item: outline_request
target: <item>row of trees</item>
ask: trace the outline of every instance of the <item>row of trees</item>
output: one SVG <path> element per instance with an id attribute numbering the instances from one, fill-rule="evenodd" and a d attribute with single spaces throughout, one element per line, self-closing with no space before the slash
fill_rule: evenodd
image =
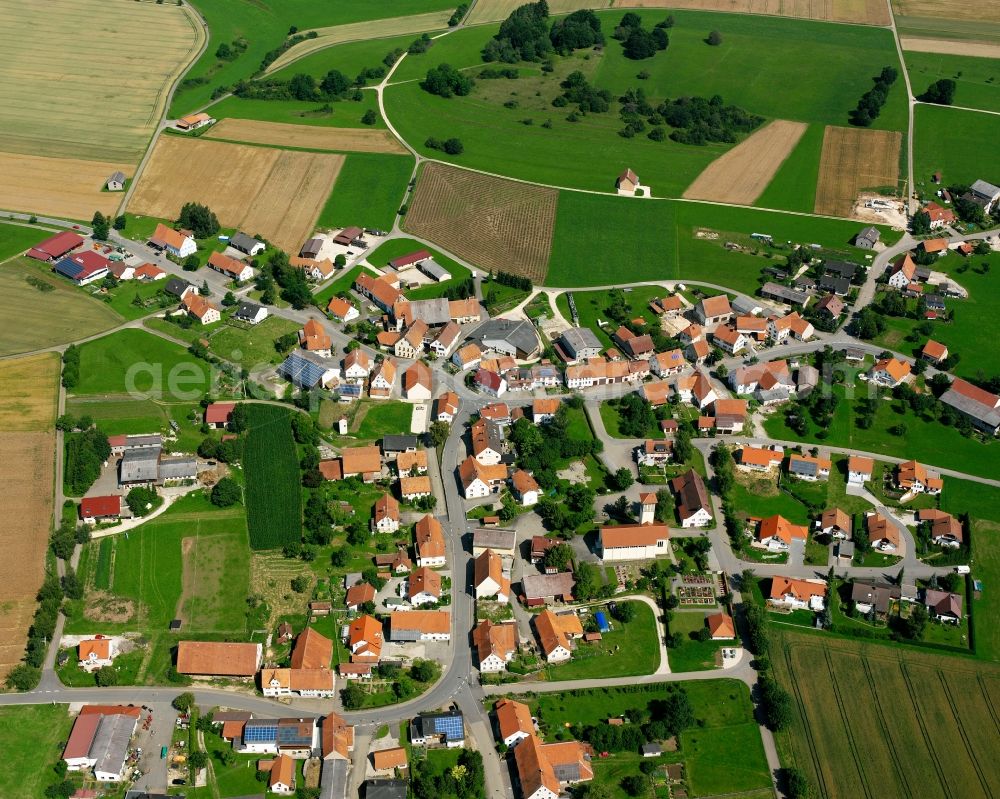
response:
<path id="1" fill-rule="evenodd" d="M 111 456 L 111 448 L 107 436 L 99 428 L 92 426 L 66 436 L 65 446 L 66 452 L 65 475 L 65 483 L 70 492 L 75 495 L 83 495 L 99 477 L 103 463 Z"/>
<path id="2" fill-rule="evenodd" d="M 850 124 L 863 127 L 869 127 L 879 115 L 887 99 L 889 90 L 898 77 L 898 72 L 894 67 L 886 66 L 873 80 L 874 85 L 860 99 L 856 108 L 849 114 Z"/>
<path id="3" fill-rule="evenodd" d="M 70 344 L 65 351 L 63 355 L 62 384 L 67 390 L 72 390 L 78 385 L 80 377 L 80 350 L 78 346 L 74 344 Z"/>

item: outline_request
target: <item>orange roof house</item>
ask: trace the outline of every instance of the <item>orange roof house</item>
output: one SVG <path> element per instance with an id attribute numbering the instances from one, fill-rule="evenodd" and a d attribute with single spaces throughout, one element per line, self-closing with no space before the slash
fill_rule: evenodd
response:
<path id="1" fill-rule="evenodd" d="M 416 523 L 414 530 L 418 562 L 422 564 L 433 565 L 437 562 L 443 562 L 445 557 L 445 543 L 441 524 L 432 514 L 427 514 Z"/>
<path id="2" fill-rule="evenodd" d="M 552 765 L 544 754 L 542 744 L 536 736 L 530 735 L 514 749 L 514 758 L 523 797 L 545 796 L 550 797 L 558 797 L 562 792 L 562 788 Z"/>
<path id="3" fill-rule="evenodd" d="M 324 759 L 337 759 L 350 760 L 350 755 L 354 747 L 354 727 L 350 725 L 338 714 L 332 712 L 321 720 L 321 752 Z"/>
<path id="4" fill-rule="evenodd" d="M 378 771 L 394 769 L 398 768 L 403 769 L 408 767 L 406 750 L 401 747 L 393 747 L 393 748 L 378 750 L 372 752 L 372 760 L 374 768 Z"/>
<path id="5" fill-rule="evenodd" d="M 733 618 L 729 615 L 723 612 L 718 612 L 707 616 L 705 620 L 713 640 L 719 640 L 732 639 L 736 637 Z"/>
<path id="6" fill-rule="evenodd" d="M 98 639 L 81 640 L 78 645 L 79 661 L 86 662 L 93 660 L 100 661 L 107 661 L 111 659 L 111 638 L 96 638 Z"/>
<path id="7" fill-rule="evenodd" d="M 254 676 L 259 669 L 262 657 L 262 645 L 254 643 L 200 642 L 192 641 L 181 641 L 178 645 L 176 670 L 182 674 L 212 676 Z"/>
<path id="8" fill-rule="evenodd" d="M 300 345 L 305 349 L 309 351 L 329 351 L 331 348 L 331 340 L 322 327 L 319 322 L 314 319 L 309 319 L 305 324 L 299 334 Z"/>
<path id="9" fill-rule="evenodd" d="M 808 533 L 804 526 L 792 524 L 782 516 L 777 514 L 760 521 L 757 531 L 757 542 L 765 544 L 772 540 L 779 541 L 787 547 L 791 545 L 793 539 L 806 539 Z"/>
<path id="10" fill-rule="evenodd" d="M 552 657 L 560 648 L 569 654 L 571 648 L 570 639 L 574 637 L 581 637 L 583 633 L 582 625 L 578 616 L 574 613 L 562 615 L 558 615 L 547 609 L 540 614 L 534 617 L 536 630 L 543 651 L 547 657 Z"/>
<path id="11" fill-rule="evenodd" d="M 333 642 L 309 626 L 298 637 L 291 653 L 290 663 L 291 669 L 310 669 L 329 668 L 333 654 Z"/>
<path id="12" fill-rule="evenodd" d="M 380 658 L 383 641 L 383 635 L 382 624 L 371 615 L 364 615 L 352 621 L 348 633 L 348 641 L 352 654 L 352 662 L 377 662 Z"/>
<path id="13" fill-rule="evenodd" d="M 497 700 L 494 706 L 500 737 L 509 746 L 512 740 L 518 740 L 535 735 L 534 723 L 529 707 L 523 703 L 507 698 Z"/>
<path id="14" fill-rule="evenodd" d="M 921 350 L 921 355 L 924 359 L 935 363 L 939 363 L 948 358 L 949 354 L 947 346 L 933 340 L 929 339 Z"/>

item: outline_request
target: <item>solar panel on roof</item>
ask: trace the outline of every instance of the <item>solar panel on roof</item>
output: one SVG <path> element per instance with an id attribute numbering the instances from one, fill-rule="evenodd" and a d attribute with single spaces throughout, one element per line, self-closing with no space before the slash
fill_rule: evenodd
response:
<path id="1" fill-rule="evenodd" d="M 67 258 L 64 258 L 56 263 L 55 268 L 56 272 L 70 279 L 74 280 L 84 271 L 84 267 Z"/>
<path id="2" fill-rule="evenodd" d="M 294 383 L 300 385 L 311 387 L 317 385 L 321 380 L 325 371 L 319 366 L 294 354 L 285 359 L 280 369 L 281 374 Z"/>
<path id="3" fill-rule="evenodd" d="M 439 734 L 444 734 L 448 740 L 461 740 L 464 736 L 463 725 L 461 716 L 439 716 L 434 719 L 434 730 Z"/>
<path id="4" fill-rule="evenodd" d="M 263 724 L 258 723 L 254 724 L 254 720 L 249 720 L 245 726 L 243 736 L 245 742 L 250 743 L 255 743 L 276 741 L 278 729 L 277 722 L 271 722 Z"/>

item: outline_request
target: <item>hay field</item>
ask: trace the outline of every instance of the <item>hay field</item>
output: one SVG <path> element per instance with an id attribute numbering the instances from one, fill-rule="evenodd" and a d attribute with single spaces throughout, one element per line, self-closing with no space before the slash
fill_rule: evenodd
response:
<path id="1" fill-rule="evenodd" d="M 316 220 L 331 191 L 344 159 L 341 155 L 292 151 L 225 143 L 199 138 L 191 139 L 164 135 L 158 141 L 129 205 L 129 210 L 138 214 L 174 219 L 186 201 L 206 203 L 217 215 L 221 224 L 262 235 L 286 251 L 296 251 L 312 232 Z"/>
<path id="2" fill-rule="evenodd" d="M 887 6 L 883 0 L 614 0 L 614 8 L 664 8 L 715 11 L 748 14 L 756 14 L 870 25 L 887 26 L 890 22 Z"/>
<path id="3" fill-rule="evenodd" d="M 272 73 L 319 50 L 349 41 L 358 41 L 443 30 L 447 28 L 449 19 L 453 12 L 449 10 L 360 22 L 314 29 L 318 36 L 295 45 L 269 65 L 264 74 Z"/>
<path id="4" fill-rule="evenodd" d="M 1000 4 L 991 2 L 979 3 L 971 3 L 966 0 L 892 0 L 894 15 L 905 17 L 936 18 L 951 20 L 963 20 L 973 22 L 989 21 L 994 22 L 1000 22 Z"/>
<path id="5" fill-rule="evenodd" d="M 1000 59 L 1000 44 L 942 39 L 911 37 L 900 37 L 900 44 L 905 51 L 941 54 L 955 56 L 965 56 L 994 59 Z"/>
<path id="6" fill-rule="evenodd" d="M 123 163 L 37 156 L 14 153 L 0 152 L 0 207 L 17 211 L 41 213 L 55 217 L 89 221 L 97 209 L 106 214 L 113 214 L 121 201 L 122 193 L 100 191 L 109 175 L 120 169 L 128 175 L 134 170 L 131 163 Z"/>
<path id="7" fill-rule="evenodd" d="M 518 7 L 524 3 L 519 0 L 478 0 L 472 10 L 467 21 L 468 24 L 474 24 L 504 20 Z M 551 0 L 548 4 L 550 15 L 567 14 L 580 9 L 608 9 L 612 4 L 611 0 Z"/>
<path id="8" fill-rule="evenodd" d="M 899 178 L 899 157 L 902 134 L 895 131 L 879 131 L 867 129 L 829 126 L 825 128 L 814 213 L 837 216 L 850 216 L 860 190 L 880 187 L 897 187 Z"/>
<path id="9" fill-rule="evenodd" d="M 683 194 L 683 198 L 705 200 L 751 206 L 763 192 L 774 176 L 778 169 L 795 147 L 808 126 L 804 123 L 776 119 L 712 162 L 695 180 Z"/>
<path id="10" fill-rule="evenodd" d="M 203 138 L 221 139 L 282 147 L 293 147 L 322 150 L 403 154 L 408 152 L 388 130 L 319 127 L 233 118 L 225 118 L 212 127 Z"/>
<path id="11" fill-rule="evenodd" d="M 54 275 L 36 261 L 23 257 L 18 257 L 0 265 L 0 357 L 41 349 L 94 335 L 123 323 L 123 318 L 107 304 L 91 298 L 67 281 Z M 0 407 L 0 430 L 3 424 L 3 407 Z"/>
<path id="12" fill-rule="evenodd" d="M 0 0 L 0 50 L 5 56 L 0 63 L 0 151 L 42 156 L 117 162 L 120 167 L 136 163 L 146 147 L 162 113 L 169 87 L 200 48 L 203 34 L 185 8 L 170 4 L 139 3 L 126 0 L 57 0 L 34 4 L 19 0 Z"/>
<path id="13" fill-rule="evenodd" d="M 783 632 L 772 644 L 772 661 L 777 679 L 792 694 L 796 709 L 791 727 L 784 734 L 796 767 L 804 771 L 820 799 L 855 797 L 961 797 L 967 799 L 996 796 L 1000 791 L 1000 771 L 993 766 L 1000 755 L 997 712 L 1000 708 L 1000 669 L 966 659 L 923 653 L 914 649 Z"/>
<path id="14" fill-rule="evenodd" d="M 49 353 L 25 358 L 0 361 L 0 477 L 5 487 L 4 511 L 7 521 L 0 529 L 0 540 L 5 556 L 0 568 L 0 677 L 4 677 L 22 659 L 27 634 L 35 609 L 35 595 L 43 580 L 45 559 L 53 515 L 55 454 L 54 420 L 56 415 L 60 361 L 56 354 Z"/>
<path id="15" fill-rule="evenodd" d="M 418 178 L 415 192 L 404 220 L 405 230 L 441 245 L 470 263 L 485 270 L 502 270 L 528 277 L 537 285 L 545 280 L 554 229 L 558 191 L 467 171 L 431 161 Z"/>

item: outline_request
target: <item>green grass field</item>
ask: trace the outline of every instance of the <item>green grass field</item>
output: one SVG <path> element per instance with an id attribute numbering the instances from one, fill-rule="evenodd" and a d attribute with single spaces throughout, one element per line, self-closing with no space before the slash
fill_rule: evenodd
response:
<path id="1" fill-rule="evenodd" d="M 801 138 L 796 146 L 778 170 L 765 190 L 754 204 L 759 207 L 780 209 L 812 213 L 815 207 L 816 186 L 818 178 L 825 126 L 821 124 L 811 124 Z"/>
<path id="2" fill-rule="evenodd" d="M 1000 354 L 991 348 L 983 348 L 984 325 L 990 329 L 1000 321 L 1000 297 L 997 289 L 1000 284 L 1000 253 L 968 258 L 952 253 L 940 259 L 934 268 L 948 273 L 951 278 L 969 291 L 968 299 L 945 299 L 945 306 L 955 315 L 952 322 L 933 322 L 933 331 L 929 337 L 948 346 L 950 353 L 958 353 L 962 359 L 950 371 L 958 376 L 970 379 L 978 379 L 1000 373 Z M 915 343 L 905 339 L 921 321 L 907 318 L 885 317 L 887 330 L 876 339 L 876 343 L 907 355 L 917 355 L 928 337 L 922 335 Z M 982 265 L 989 265 L 985 271 Z"/>
<path id="3" fill-rule="evenodd" d="M 11 799 L 36 799 L 45 795 L 45 788 L 59 781 L 52 769 L 59 760 L 73 722 L 73 717 L 69 715 L 67 704 L 40 704 L 17 707 L 7 707 L 0 709 L 0 743 L 10 758 L 10 764 L 0 775 L 0 794 Z"/>
<path id="4" fill-rule="evenodd" d="M 636 602 L 636 616 L 628 625 L 618 620 L 612 620 L 612 631 L 603 634 L 603 640 L 591 643 L 579 642 L 571 660 L 563 664 L 548 667 L 546 671 L 549 679 L 558 681 L 607 677 L 622 677 L 655 673 L 659 665 L 658 632 L 653 612 L 646 604 Z M 622 652 L 629 652 L 629 657 L 621 657 Z"/>
<path id="5" fill-rule="evenodd" d="M 929 192 L 934 188 L 929 179 L 934 172 L 941 171 L 944 185 L 971 183 L 977 179 L 991 180 L 990 176 L 1000 175 L 1000 150 L 994 145 L 1000 136 L 1000 116 L 931 105 L 918 105 L 915 110 L 914 133 L 915 183 Z"/>
<path id="6" fill-rule="evenodd" d="M 996 59 L 906 51 L 904 57 L 914 90 L 918 96 L 934 82 L 940 79 L 950 79 L 957 82 L 953 105 L 1000 112 L 1000 60 Z"/>
<path id="7" fill-rule="evenodd" d="M 383 154 L 351 153 L 346 157 L 331 194 L 320 214 L 317 226 L 340 227 L 354 224 L 370 228 L 391 229 L 403 200 L 415 160 L 410 156 Z"/>
<path id="8" fill-rule="evenodd" d="M 20 256 L 0 266 L 0 357 L 62 344 L 96 334 L 122 323 L 122 317 L 109 307 L 88 297 L 68 281 L 54 275 L 36 261 Z M 28 229 L 12 227 L 15 231 Z"/>
<path id="9" fill-rule="evenodd" d="M 275 349 L 275 340 L 284 335 L 297 332 L 300 328 L 298 324 L 289 320 L 272 315 L 256 326 L 241 327 L 234 325 L 221 327 L 210 339 L 210 349 L 219 356 L 253 371 L 263 365 L 279 363 L 284 357 Z"/>
<path id="10" fill-rule="evenodd" d="M 314 301 L 317 307 L 325 312 L 328 304 L 331 298 L 351 289 L 356 278 L 363 272 L 373 274 L 370 269 L 357 265 L 343 273 L 320 291 L 314 295 Z M 351 301 L 357 303 L 357 299 Z"/>
<path id="11" fill-rule="evenodd" d="M 759 731 L 755 722 L 748 689 L 736 680 L 719 679 L 684 683 L 684 688 L 693 708 L 697 723 L 680 734 L 680 751 L 663 753 L 658 762 L 684 762 L 692 796 L 702 796 L 749 792 L 768 787 L 770 781 Z M 526 699 L 534 715 L 538 717 L 544 739 L 550 741 L 579 736 L 584 726 L 605 724 L 608 718 L 630 715 L 633 710 L 647 708 L 652 701 L 661 701 L 669 696 L 670 686 L 655 684 L 632 689 L 600 688 L 563 693 L 547 693 Z M 619 752 L 607 759 L 594 758 L 595 783 L 607 785 L 615 796 L 622 795 L 620 780 L 629 774 L 639 773 L 638 767 L 643 758 L 637 753 Z"/>
<path id="12" fill-rule="evenodd" d="M 125 397 L 78 397 L 67 400 L 66 412 L 76 417 L 89 416 L 109 435 L 149 433 L 159 431 L 165 433 L 170 432 L 169 421 L 175 421 L 178 426 L 176 448 L 181 451 L 194 451 L 204 437 L 200 430 L 202 414 L 200 404 L 196 402 L 160 402 L 149 399 L 132 399 Z"/>
<path id="13" fill-rule="evenodd" d="M 694 635 L 705 626 L 705 611 L 679 612 L 675 610 L 669 623 L 669 635 L 679 632 L 685 636 L 685 641 L 681 646 L 668 649 L 668 658 L 672 672 L 684 672 L 716 669 L 715 660 L 718 649 L 733 643 L 722 641 L 699 641 Z"/>
<path id="14" fill-rule="evenodd" d="M 611 301 L 606 291 L 573 291 L 574 301 L 581 327 L 590 328 L 607 347 L 614 346 L 610 335 L 617 327 L 617 323 L 610 320 L 604 311 Z M 631 318 L 643 317 L 649 325 L 656 323 L 657 318 L 648 307 L 649 300 L 662 297 L 668 292 L 661 286 L 639 286 L 625 292 L 625 298 L 630 308 Z M 556 305 L 561 314 L 568 322 L 572 323 L 572 319 L 567 292 L 557 295 Z M 606 323 L 606 327 L 602 328 L 596 323 L 600 319 Z"/>
<path id="15" fill-rule="evenodd" d="M 619 43 L 610 39 L 601 53 L 581 51 L 557 62 L 555 72 L 545 75 L 532 66 L 522 70 L 519 80 L 481 80 L 468 98 L 441 99 L 422 91 L 415 79 L 424 77 L 427 67 L 446 62 L 462 68 L 480 63 L 477 50 L 497 27 L 487 26 L 447 37 L 434 46 L 422 69 L 404 62 L 386 95 L 386 112 L 403 137 L 424 154 L 492 172 L 552 185 L 610 191 L 615 177 L 626 165 L 635 170 L 656 196 L 678 196 L 727 145 L 689 146 L 668 141 L 656 143 L 641 135 L 625 141 L 617 134 L 622 125 L 615 112 L 588 115 L 578 123 L 565 120 L 569 109 L 553 108 L 551 102 L 560 91 L 557 85 L 571 70 L 580 69 L 598 86 L 619 95 L 629 88 L 642 87 L 652 99 L 716 94 L 761 116 L 827 124 L 847 124 L 847 115 L 884 65 L 899 65 L 890 34 L 883 30 L 794 20 L 677 11 L 669 49 L 641 62 L 626 60 Z M 905 93 L 896 86 L 875 126 L 901 130 L 905 125 Z M 462 139 L 466 151 L 458 157 L 444 156 L 423 146 L 428 136 L 443 139 L 453 136 Z M 725 31 L 724 44 L 714 49 L 703 42 L 706 31 L 715 27 Z M 619 22 L 621 11 L 600 12 L 606 34 Z M 648 10 L 649 23 L 666 15 Z M 645 82 L 635 76 L 642 69 L 651 74 Z"/>
<path id="16" fill-rule="evenodd" d="M 358 440 L 373 442 L 388 434 L 409 434 L 413 407 L 410 403 L 394 401 L 371 401 L 362 403 L 360 410 L 364 413 L 359 423 L 355 417 L 357 427 L 351 426 L 352 433 Z"/>
<path id="17" fill-rule="evenodd" d="M 297 451 L 292 435 L 290 415 L 293 411 L 279 406 L 254 404 L 248 407 L 248 430 L 245 447 L 246 500 L 251 546 L 255 549 L 273 549 L 282 547 L 286 543 L 299 541 L 301 537 L 301 499 L 300 474 Z"/>
<path id="18" fill-rule="evenodd" d="M 381 268 L 393 259 L 417 251 L 426 249 L 433 257 L 436 263 L 445 268 L 453 277 L 441 283 L 433 282 L 406 292 L 406 296 L 411 300 L 431 299 L 443 296 L 448 289 L 466 280 L 471 275 L 470 270 L 433 248 L 424 245 L 411 239 L 393 239 L 384 243 L 367 255 L 366 260 L 374 266 Z M 403 274 L 415 271 L 415 267 Z"/>
<path id="19" fill-rule="evenodd" d="M 969 660 L 907 650 L 904 661 L 898 648 L 791 631 L 784 626 L 772 646 L 772 661 L 778 681 L 792 694 L 795 710 L 790 728 L 777 736 L 782 763 L 803 770 L 817 798 L 867 794 L 876 784 L 880 794 L 890 796 L 992 796 L 1000 789 L 1000 771 L 984 767 L 1000 754 L 993 707 L 1000 690 L 1000 671 L 994 666 Z M 940 756 L 939 747 L 944 740 L 952 741 L 946 760 Z M 892 746 L 870 746 L 872 740 L 892 742 Z"/>
<path id="20" fill-rule="evenodd" d="M 72 393 L 79 395 L 113 394 L 119 395 L 137 392 L 155 399 L 195 400 L 200 398 L 209 387 L 209 365 L 191 356 L 181 347 L 143 330 L 126 329 L 81 345 L 81 381 Z"/>
<path id="21" fill-rule="evenodd" d="M 964 437 L 954 429 L 945 427 L 937 422 L 927 422 L 917 417 L 895 400 L 881 403 L 871 428 L 865 429 L 856 426 L 852 402 L 843 399 L 844 387 L 838 385 L 833 390 L 841 397 L 830 425 L 825 431 L 825 437 L 819 439 L 815 425 L 811 424 L 805 436 L 798 436 L 785 423 L 784 415 L 780 413 L 772 414 L 764 423 L 765 430 L 771 437 L 781 440 L 799 440 L 840 447 L 847 447 L 905 458 L 913 458 L 925 464 L 962 471 L 988 477 L 1000 477 L 1000 466 L 995 455 L 996 443 L 984 444 Z M 887 429 L 901 422 L 907 426 L 907 435 L 903 437 L 892 435 Z M 859 384 L 857 397 L 863 396 L 864 384 Z"/>
<path id="22" fill-rule="evenodd" d="M 204 53 L 187 73 L 175 96 L 168 115 L 174 117 L 189 113 L 207 104 L 215 87 L 229 86 L 256 73 L 260 68 L 264 55 L 284 42 L 292 25 L 303 31 L 313 28 L 400 16 L 453 8 L 452 0 L 376 0 L 361 4 L 317 4 L 308 0 L 286 0 L 279 5 L 248 5 L 240 0 L 198 0 L 193 4 L 208 24 L 210 40 Z M 215 54 L 220 43 L 230 43 L 239 39 L 246 41 L 247 49 L 233 61 L 220 61 Z M 372 34 L 377 35 L 377 25 L 372 25 Z"/>
<path id="23" fill-rule="evenodd" d="M 49 236 L 53 235 L 53 231 L 40 229 L 19 224 L 7 223 L 0 223 L 0 261 L 4 261 L 13 256 L 23 252 Z"/>
<path id="24" fill-rule="evenodd" d="M 225 118 L 248 119 L 270 122 L 307 125 L 320 127 L 357 128 L 365 127 L 384 128 L 385 124 L 380 115 L 377 124 L 370 126 L 363 126 L 360 119 L 369 109 L 378 112 L 377 97 L 373 91 L 363 92 L 361 101 L 348 100 L 332 103 L 291 100 L 266 100 L 244 99 L 231 96 L 211 106 L 209 110 L 213 117 L 220 120 Z"/>
<path id="25" fill-rule="evenodd" d="M 857 223 L 832 219 L 795 216 L 764 210 L 665 200 L 646 201 L 565 191 L 560 194 L 546 285 L 567 287 L 606 285 L 655 280 L 686 280 L 710 283 L 752 294 L 759 288 L 764 267 L 782 265 L 787 250 L 769 249 L 749 238 L 751 232 L 771 234 L 777 246 L 787 242 L 820 244 L 834 257 L 841 255 L 857 257 L 858 251 L 850 242 L 859 229 Z M 761 250 L 761 255 L 728 251 L 724 246 L 728 240 Z M 717 239 L 698 238 L 697 231 L 702 228 L 719 234 Z M 901 235 L 883 228 L 882 237 L 893 243 Z"/>

